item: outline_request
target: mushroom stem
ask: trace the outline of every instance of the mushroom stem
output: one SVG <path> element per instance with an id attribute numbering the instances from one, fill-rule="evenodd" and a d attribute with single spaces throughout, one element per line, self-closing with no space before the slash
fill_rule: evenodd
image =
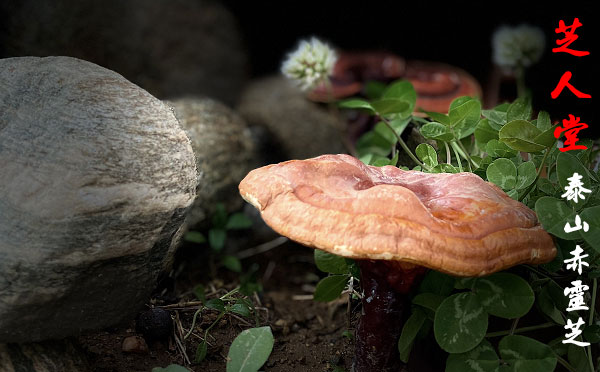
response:
<path id="1" fill-rule="evenodd" d="M 425 268 L 411 264 L 380 261 L 361 260 L 359 263 L 361 271 L 361 282 L 364 294 L 362 301 L 362 313 L 356 333 L 355 355 L 353 367 L 353 372 L 388 372 L 407 371 L 406 365 L 400 361 L 397 343 L 404 323 L 403 313 L 409 305 L 407 294 L 412 288 L 416 278 L 421 276 L 425 272 Z"/>

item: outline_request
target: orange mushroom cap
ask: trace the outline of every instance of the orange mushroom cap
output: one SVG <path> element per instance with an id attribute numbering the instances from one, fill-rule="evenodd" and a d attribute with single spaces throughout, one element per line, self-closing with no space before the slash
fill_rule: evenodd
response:
<path id="1" fill-rule="evenodd" d="M 279 233 L 302 244 L 349 258 L 408 262 L 458 276 L 482 276 L 520 264 L 539 264 L 551 261 L 556 256 L 556 249 L 550 235 L 542 229 L 534 212 L 521 203 L 510 198 L 498 187 L 471 173 L 445 174 L 431 174 L 415 171 L 405 171 L 392 166 L 378 167 L 365 165 L 357 159 L 347 155 L 324 155 L 313 159 L 289 161 L 252 170 L 241 182 L 239 188 L 243 198 L 259 209 L 265 222 Z"/>

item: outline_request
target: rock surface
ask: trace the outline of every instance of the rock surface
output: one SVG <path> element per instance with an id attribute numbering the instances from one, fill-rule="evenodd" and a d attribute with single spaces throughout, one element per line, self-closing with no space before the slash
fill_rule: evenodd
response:
<path id="1" fill-rule="evenodd" d="M 273 143 L 281 147 L 285 159 L 270 159 L 274 161 L 278 161 L 290 159 L 303 159 L 325 154 L 346 153 L 338 128 L 345 126 L 345 121 L 340 117 L 330 112 L 326 107 L 308 100 L 304 94 L 288 80 L 282 76 L 273 76 L 251 82 L 243 92 L 237 111 L 252 125 L 265 126 L 274 138 Z"/>
<path id="2" fill-rule="evenodd" d="M 227 106 L 209 98 L 186 98 L 167 102 L 175 109 L 175 114 L 189 137 L 195 154 L 200 181 L 198 185 L 196 199 L 193 206 L 189 211 L 186 223 L 190 226 L 196 225 L 212 214 L 216 203 L 224 203 L 229 210 L 234 210 L 242 206 L 243 202 L 237 190 L 238 185 L 248 172 L 259 165 L 256 160 L 258 156 L 251 132 L 243 119 Z"/>
<path id="3" fill-rule="evenodd" d="M 88 362 L 83 351 L 76 347 L 71 340 L 62 340 L 60 341 L 52 341 L 40 343 L 20 344 L 0 344 L 0 371 L 5 372 L 85 372 L 90 371 Z"/>
<path id="4" fill-rule="evenodd" d="M 181 232 L 186 210 L 194 200 L 197 180 L 194 157 L 190 143 L 170 108 L 118 74 L 91 63 L 68 57 L 0 59 L 0 235 L 0 342 L 25 342 L 64 337 L 84 330 L 103 328 L 132 318 L 147 299 L 155 284 L 159 272 L 169 266 Z"/>
<path id="5" fill-rule="evenodd" d="M 0 2 L 0 30 L 0 52 L 4 57 L 66 55 L 88 60 L 115 71 L 161 99 L 174 98 L 188 94 L 209 95 L 232 105 L 238 98 L 245 80 L 247 59 L 238 27 L 232 14 L 219 1 L 205 0 L 103 0 L 21 0 L 17 1 Z"/>

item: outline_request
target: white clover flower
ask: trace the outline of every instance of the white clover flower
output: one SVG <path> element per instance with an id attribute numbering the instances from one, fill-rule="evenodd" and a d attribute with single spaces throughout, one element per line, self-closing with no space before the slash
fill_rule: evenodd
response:
<path id="1" fill-rule="evenodd" d="M 515 27 L 502 26 L 494 32 L 492 39 L 493 55 L 493 61 L 497 64 L 503 67 L 513 68 L 518 67 L 527 67 L 539 61 L 543 53 L 545 45 L 545 36 L 541 29 L 529 25 L 523 24 Z"/>
<path id="2" fill-rule="evenodd" d="M 297 83 L 302 90 L 309 90 L 315 87 L 330 76 L 337 59 L 335 51 L 328 45 L 322 42 L 313 36 L 310 41 L 302 40 L 296 50 L 288 54 L 287 59 L 283 62 L 281 70 L 284 75 Z"/>

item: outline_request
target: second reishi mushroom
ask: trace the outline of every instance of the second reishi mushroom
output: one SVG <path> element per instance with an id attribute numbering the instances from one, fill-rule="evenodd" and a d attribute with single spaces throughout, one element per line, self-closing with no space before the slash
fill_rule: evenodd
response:
<path id="1" fill-rule="evenodd" d="M 349 155 L 324 155 L 313 159 L 289 161 L 260 168 L 249 173 L 239 186 L 242 197 L 258 209 L 266 223 L 279 233 L 302 244 L 342 256 L 359 260 L 363 293 L 362 314 L 356 333 L 356 349 L 353 370 L 357 372 L 379 372 L 404 370 L 398 356 L 397 341 L 403 325 L 402 313 L 407 301 L 407 294 L 427 267 L 456 276 L 483 276 L 520 264 L 538 264 L 548 262 L 557 254 L 552 239 L 542 228 L 533 211 L 507 196 L 501 189 L 471 173 L 445 174 L 429 174 L 416 171 L 404 171 L 393 166 L 379 167 L 367 166 Z"/>

